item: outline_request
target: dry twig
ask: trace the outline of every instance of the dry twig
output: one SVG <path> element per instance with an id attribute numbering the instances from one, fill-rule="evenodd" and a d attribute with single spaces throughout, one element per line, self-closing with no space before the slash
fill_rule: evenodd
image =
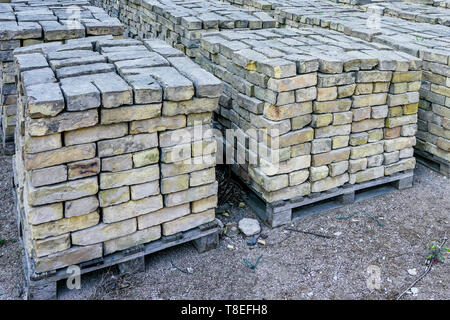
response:
<path id="1" fill-rule="evenodd" d="M 308 234 L 316 236 L 330 239 L 334 238 L 334 236 L 322 234 L 308 231 L 303 230 L 299 230 L 291 228 L 285 228 L 285 230 L 297 232 L 301 233 Z"/>
<path id="2" fill-rule="evenodd" d="M 412 287 L 422 279 L 430 272 L 433 265 L 431 262 L 432 261 L 427 260 L 429 263 L 423 274 L 421 275 L 406 289 L 396 298 L 396 300 L 400 300 L 405 293 L 409 291 Z M 447 236 L 444 236 L 444 238 L 442 242 L 439 246 L 441 248 L 442 248 L 447 240 Z"/>

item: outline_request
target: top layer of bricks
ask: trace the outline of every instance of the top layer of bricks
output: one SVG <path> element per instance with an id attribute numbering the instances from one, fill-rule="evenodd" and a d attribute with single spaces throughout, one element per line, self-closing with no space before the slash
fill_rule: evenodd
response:
<path id="1" fill-rule="evenodd" d="M 223 3 L 217 0 L 143 0 L 142 6 L 150 9 L 156 13 L 163 16 L 171 21 L 184 27 L 190 30 L 211 29 L 222 29 L 245 28 L 255 29 L 275 27 L 275 20 L 271 18 L 265 13 L 244 11 L 227 3 Z"/>
<path id="2" fill-rule="evenodd" d="M 445 7 L 449 8 L 450 6 L 450 1 L 448 0 L 331 0 L 333 1 L 345 4 L 356 4 L 358 5 L 374 3 L 376 4 L 385 3 L 403 2 L 410 3 L 414 3 L 432 6 L 439 7 Z"/>
<path id="3" fill-rule="evenodd" d="M 415 58 L 400 52 L 395 52 L 389 47 L 381 44 L 371 43 L 349 37 L 333 31 L 313 28 L 306 28 L 302 29 L 275 29 L 259 30 L 251 32 L 245 31 L 239 31 L 235 32 L 227 31 L 205 35 L 202 40 L 203 48 L 211 52 L 218 53 L 228 56 L 229 51 L 233 61 L 245 68 L 252 60 L 260 64 L 261 72 L 275 78 L 283 78 L 292 76 L 296 71 L 295 62 L 301 63 L 311 59 L 320 59 L 322 64 L 318 65 L 318 71 L 326 73 L 339 73 L 361 67 L 353 64 L 359 60 L 372 59 L 379 61 L 408 61 Z M 285 68 L 292 71 L 286 74 L 277 74 L 269 68 L 263 68 L 264 62 L 268 64 L 274 69 L 288 65 L 286 59 L 291 61 L 292 68 Z M 309 70 L 305 72 L 317 71 L 317 70 Z"/>
<path id="4" fill-rule="evenodd" d="M 450 0 L 403 0 L 406 2 L 417 3 L 435 6 L 436 7 L 441 7 L 450 8 Z"/>
<path id="5" fill-rule="evenodd" d="M 220 0 L 226 2 L 234 4 L 232 5 L 242 6 L 255 9 L 267 11 L 272 10 L 279 7 L 298 7 L 304 6 L 312 8 L 322 8 L 326 5 L 331 8 L 336 7 L 340 7 L 336 4 L 328 1 L 322 1 L 308 0 L 304 1 L 292 0 Z"/>
<path id="6" fill-rule="evenodd" d="M 378 3 L 375 5 L 366 5 L 368 12 L 373 12 L 400 18 L 405 20 L 409 20 L 418 22 L 422 22 L 434 24 L 440 24 L 450 26 L 450 9 L 440 8 L 433 7 L 420 4 L 416 4 L 400 2 L 395 2 L 391 3 Z"/>
<path id="7" fill-rule="evenodd" d="M 383 16 L 378 26 L 376 22 L 370 25 L 371 18 L 371 14 L 358 9 L 336 6 L 338 7 L 329 7 L 328 2 L 320 2 L 327 4 L 318 11 L 317 8 L 311 8 L 302 1 L 302 6 L 278 8 L 274 11 L 279 19 L 288 24 L 290 20 L 296 23 L 325 27 L 342 32 L 348 35 L 370 41 L 374 41 L 386 44 L 396 49 L 407 52 L 416 56 L 422 56 L 427 52 L 448 57 L 450 45 L 450 29 L 439 25 L 413 22 L 386 16 Z"/>
<path id="8" fill-rule="evenodd" d="M 118 19 L 110 17 L 100 8 L 92 6 L 86 1 L 25 1 L 27 2 L 4 3 L 0 4 L 0 40 L 39 39 L 43 38 L 45 41 L 49 41 L 70 39 L 93 35 L 103 35 L 107 34 L 118 35 L 122 35 L 123 31 L 122 25 Z"/>
<path id="9" fill-rule="evenodd" d="M 419 1 L 417 3 L 403 2 L 399 0 L 376 1 L 364 0 L 333 0 L 329 1 L 325 0 L 315 1 L 308 0 L 304 1 L 288 0 L 222 0 L 236 5 L 266 11 L 270 11 L 280 7 L 305 7 L 319 10 L 324 9 L 343 8 L 338 4 L 348 4 L 355 8 L 361 8 L 370 12 L 375 12 L 383 15 L 387 15 L 407 20 L 437 24 L 450 25 L 449 19 L 450 11 L 443 8 L 448 7 L 445 2 L 441 2 L 443 5 L 439 8 L 427 5 Z"/>
<path id="10" fill-rule="evenodd" d="M 53 46 L 47 44 L 32 46 L 16 49 L 15 53 L 24 88 L 29 88 L 47 83 L 61 82 L 62 95 L 59 86 L 55 86 L 55 90 L 47 91 L 38 89 L 33 96 L 35 109 L 28 105 L 28 112 L 31 118 L 54 117 L 63 111 L 78 111 L 96 108 L 101 105 L 105 108 L 113 108 L 123 105 L 158 103 L 165 101 L 183 101 L 198 97 L 216 98 L 220 95 L 222 87 L 220 82 L 187 58 L 180 52 L 160 40 L 148 40 L 144 43 L 137 40 L 128 39 L 118 40 L 104 40 L 97 43 L 101 48 L 100 53 L 86 50 L 91 44 L 91 38 L 71 40 L 67 45 Z M 58 103 L 59 109 L 40 108 L 40 97 L 46 102 L 49 94 L 60 97 Z M 82 104 L 75 98 L 89 95 L 94 89 L 97 99 L 84 99 Z M 32 137 L 52 133 L 50 126 L 44 131 L 29 132 Z M 96 86 L 82 85 L 86 81 L 95 82 Z M 162 114 L 169 115 L 163 107 Z M 111 49 L 107 44 L 111 42 Z M 74 100 L 70 99 L 73 93 Z M 115 69 L 120 75 L 115 74 Z"/>

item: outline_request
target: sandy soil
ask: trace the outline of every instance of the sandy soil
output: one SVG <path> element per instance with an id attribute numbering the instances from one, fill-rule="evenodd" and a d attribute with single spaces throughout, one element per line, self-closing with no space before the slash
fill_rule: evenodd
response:
<path id="1" fill-rule="evenodd" d="M 147 273 L 120 275 L 115 267 L 82 276 L 81 290 L 67 290 L 64 281 L 60 283 L 60 299 L 394 299 L 424 271 L 427 252 L 426 243 L 450 234 L 450 183 L 448 179 L 418 164 L 413 189 L 398 191 L 351 205 L 300 219 L 287 227 L 333 236 L 328 238 L 286 230 L 286 227 L 271 229 L 264 226 L 262 232 L 266 245 L 249 246 L 242 234 L 232 238 L 222 235 L 218 249 L 200 255 L 189 243 L 147 256 Z M 21 288 L 23 276 L 21 265 L 21 251 L 13 209 L 13 201 L 11 189 L 11 157 L 0 156 L 0 239 L 6 240 L 0 245 L 0 299 L 21 299 L 23 295 Z M 408 293 L 402 299 L 450 299 L 450 256 L 446 261 L 435 265 L 427 276 L 415 285 L 417 294 Z M 227 218 L 219 213 L 218 218 L 225 223 L 234 222 L 245 216 L 255 216 L 250 208 L 237 205 L 243 200 L 235 197 Z M 377 276 L 369 274 L 368 270 L 379 270 L 380 289 L 368 289 L 367 278 Z M 248 268 L 244 262 L 244 258 L 253 263 L 262 255 L 255 269 Z M 409 273 L 410 269 L 416 269 L 416 276 Z"/>

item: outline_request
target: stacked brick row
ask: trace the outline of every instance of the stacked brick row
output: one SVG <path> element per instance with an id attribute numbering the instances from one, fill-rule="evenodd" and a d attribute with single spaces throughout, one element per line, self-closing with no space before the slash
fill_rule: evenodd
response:
<path id="1" fill-rule="evenodd" d="M 319 13 L 324 7 L 333 8 L 343 8 L 340 6 L 332 2 L 325 0 L 320 1 L 310 0 L 252 0 L 221 0 L 221 1 L 230 3 L 236 6 L 246 8 L 250 10 L 259 10 L 267 12 L 273 14 L 274 9 L 281 7 L 305 7 L 311 9 L 317 9 Z"/>
<path id="2" fill-rule="evenodd" d="M 367 12 L 390 16 L 412 21 L 435 24 L 441 24 L 446 26 L 450 26 L 450 9 L 435 7 L 419 4 L 415 4 L 403 2 L 396 2 L 390 3 L 378 3 L 375 5 L 362 6 L 366 8 Z"/>
<path id="3" fill-rule="evenodd" d="M 19 82 L 19 108 L 14 167 L 19 211 L 21 215 L 24 242 L 33 272 L 40 273 L 103 257 L 112 253 L 195 228 L 214 220 L 218 186 L 215 177 L 215 157 L 216 147 L 210 124 L 213 111 L 217 109 L 223 86 L 220 81 L 161 40 L 140 41 L 131 39 L 94 41 L 86 37 L 56 46 L 43 45 L 15 50 L 14 60 Z"/>
<path id="4" fill-rule="evenodd" d="M 332 1 L 343 5 L 347 5 L 358 6 L 370 4 L 389 3 L 398 2 L 403 0 L 329 0 L 327 1 Z"/>
<path id="5" fill-rule="evenodd" d="M 12 52 L 16 48 L 47 42 L 61 43 L 69 39 L 93 36 L 112 35 L 117 37 L 122 36 L 123 32 L 122 24 L 117 19 L 109 17 L 103 10 L 89 5 L 87 1 L 80 0 L 68 1 L 21 1 L 0 4 L 0 103 L 2 134 L 2 144 L 9 151 L 13 150 L 14 131 L 16 112 L 17 89 L 15 84 Z"/>
<path id="6" fill-rule="evenodd" d="M 325 8 L 319 14 L 316 9 L 309 9 L 305 7 L 296 7 L 284 8 L 280 7 L 275 10 L 275 15 L 279 22 L 294 27 L 308 25 L 335 30 L 350 36 L 381 44 L 400 52 L 404 52 L 419 58 L 423 61 L 422 68 L 423 73 L 420 91 L 419 116 L 416 148 L 426 157 L 444 164 L 448 167 L 450 159 L 450 28 L 442 25 L 413 22 L 382 15 L 381 20 L 371 19 L 371 14 L 357 9 L 345 8 L 329 10 Z"/>
<path id="7" fill-rule="evenodd" d="M 250 10 L 270 11 L 274 9 L 274 4 L 275 6 L 276 1 L 264 0 L 220 0 L 220 1 L 229 3 L 235 6 L 249 9 Z"/>
<path id="8" fill-rule="evenodd" d="M 420 78 L 420 60 L 403 53 L 396 53 L 382 45 L 372 44 L 331 31 L 312 28 L 296 29 L 274 29 L 232 32 L 226 31 L 205 35 L 202 39 L 202 51 L 196 62 L 225 82 L 225 87 L 217 118 L 222 127 L 233 129 L 237 137 L 226 134 L 224 139 L 228 153 L 234 150 L 235 154 L 228 157 L 235 160 L 234 169 L 269 203 L 334 189 L 340 186 L 368 181 L 412 169 L 415 165 L 412 149 L 415 143 L 414 133 L 416 128 Z"/>
<path id="9" fill-rule="evenodd" d="M 448 0 L 402 0 L 403 2 L 416 3 L 421 4 L 438 7 L 446 8 L 450 8 L 450 1 Z"/>
<path id="10" fill-rule="evenodd" d="M 225 29 L 254 29 L 271 28 L 276 26 L 276 21 L 264 12 L 251 12 L 247 10 L 243 10 L 217 0 L 143 0 L 92 0 L 93 3 L 104 8 L 127 25 L 130 36 L 144 38 L 150 37 L 164 40 L 190 57 L 195 57 L 198 50 L 201 34 L 208 32 L 213 32 Z"/>

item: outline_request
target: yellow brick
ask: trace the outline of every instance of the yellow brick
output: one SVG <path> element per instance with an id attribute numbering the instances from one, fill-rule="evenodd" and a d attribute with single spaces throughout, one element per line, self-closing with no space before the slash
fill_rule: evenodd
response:
<path id="1" fill-rule="evenodd" d="M 402 116 L 403 114 L 403 108 L 400 106 L 395 107 L 389 108 L 389 116 L 392 117 Z"/>
<path id="2" fill-rule="evenodd" d="M 418 108 L 419 104 L 417 103 L 415 103 L 413 104 L 404 105 L 403 108 L 403 114 L 407 115 L 412 114 L 414 114 L 418 112 Z"/>

